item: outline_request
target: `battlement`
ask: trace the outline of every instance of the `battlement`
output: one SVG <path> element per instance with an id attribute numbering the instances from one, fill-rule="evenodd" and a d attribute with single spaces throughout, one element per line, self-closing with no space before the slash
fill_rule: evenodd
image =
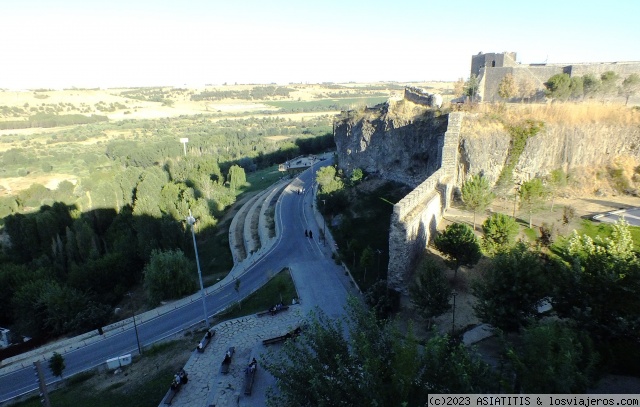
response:
<path id="1" fill-rule="evenodd" d="M 442 104 L 442 96 L 439 94 L 430 93 L 423 89 L 415 87 L 405 87 L 404 94 L 404 99 L 423 106 L 440 108 Z"/>

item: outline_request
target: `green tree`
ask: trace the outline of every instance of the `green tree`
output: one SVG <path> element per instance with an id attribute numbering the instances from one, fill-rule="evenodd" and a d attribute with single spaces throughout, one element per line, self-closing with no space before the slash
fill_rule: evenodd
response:
<path id="1" fill-rule="evenodd" d="M 469 97 L 472 102 L 474 102 L 478 96 L 479 87 L 480 83 L 479 82 L 479 78 L 475 75 L 471 75 L 465 83 L 464 88 L 464 95 Z"/>
<path id="2" fill-rule="evenodd" d="M 362 251 L 359 262 L 360 266 L 364 269 L 364 275 L 363 280 L 366 281 L 366 277 L 367 271 L 372 266 L 374 262 L 374 256 L 373 251 L 371 247 L 368 246 Z"/>
<path id="3" fill-rule="evenodd" d="M 640 265 L 634 251 L 633 240 L 627 222 L 621 221 L 614 225 L 612 236 L 605 238 L 600 237 L 592 238 L 586 235 L 579 236 L 575 231 L 569 239 L 565 254 L 566 263 L 556 263 L 558 280 L 553 298 L 554 307 L 560 316 L 572 318 L 583 327 L 591 332 L 601 341 L 613 338 L 624 338 L 635 341 L 640 327 L 640 298 L 637 294 L 640 289 Z"/>
<path id="4" fill-rule="evenodd" d="M 48 363 L 50 369 L 53 375 L 57 377 L 62 377 L 64 369 L 66 368 L 64 358 L 60 353 L 54 352 Z"/>
<path id="5" fill-rule="evenodd" d="M 517 348 L 509 347 L 507 354 L 510 364 L 516 375 L 515 393 L 541 393 L 560 394 L 585 393 L 593 381 L 598 357 L 597 353 L 589 336 L 564 323 L 556 321 L 535 325 L 524 329 L 522 337 L 522 345 Z"/>
<path id="6" fill-rule="evenodd" d="M 319 193 L 322 194 L 330 194 L 343 189 L 344 185 L 343 181 L 337 176 L 336 168 L 332 166 L 327 166 L 320 169 L 316 172 L 316 180 L 320 188 Z"/>
<path id="7" fill-rule="evenodd" d="M 600 92 L 601 84 L 600 79 L 596 77 L 592 74 L 587 74 L 583 76 L 583 85 L 584 93 L 585 97 L 593 98 Z"/>
<path id="8" fill-rule="evenodd" d="M 617 83 L 619 79 L 619 75 L 613 71 L 605 71 L 601 76 L 601 92 L 603 97 L 611 96 L 617 93 Z"/>
<path id="9" fill-rule="evenodd" d="M 574 76 L 572 77 L 571 78 L 570 86 L 571 95 L 570 95 L 572 99 L 580 99 L 584 98 L 584 85 L 583 78 L 579 76 Z"/>
<path id="10" fill-rule="evenodd" d="M 636 95 L 640 90 L 640 75 L 633 73 L 623 80 L 621 87 L 621 93 L 625 98 L 625 105 L 627 105 L 630 97 Z"/>
<path id="11" fill-rule="evenodd" d="M 495 378 L 488 366 L 473 355 L 463 346 L 451 346 L 448 338 L 436 335 L 421 348 L 410 330 L 407 334 L 401 334 L 392 323 L 382 323 L 376 319 L 374 313 L 366 309 L 352 297 L 348 302 L 346 317 L 339 320 L 327 316 L 321 312 L 313 313 L 308 317 L 301 336 L 294 341 L 288 341 L 278 350 L 271 348 L 261 360 L 261 365 L 275 377 L 277 390 L 267 391 L 267 406 L 274 406 L 367 406 L 371 405 L 384 406 L 421 406 L 426 404 L 428 393 L 470 393 L 486 391 L 494 387 Z"/>
<path id="12" fill-rule="evenodd" d="M 501 98 L 506 99 L 510 99 L 516 96 L 518 90 L 516 85 L 515 80 L 512 74 L 506 74 L 500 82 L 498 86 L 498 94 Z"/>
<path id="13" fill-rule="evenodd" d="M 571 94 L 570 86 L 571 80 L 569 75 L 565 73 L 560 74 L 556 74 L 549 78 L 544 84 L 546 88 L 546 95 L 554 99 L 561 100 L 566 100 Z"/>
<path id="14" fill-rule="evenodd" d="M 481 257 L 481 249 L 477 238 L 473 231 L 465 224 L 459 223 L 455 223 L 450 225 L 434 239 L 434 246 L 449 259 L 453 263 L 454 269 L 454 280 L 456 279 L 458 268 L 462 265 L 473 265 L 478 262 Z"/>
<path id="15" fill-rule="evenodd" d="M 229 168 L 228 179 L 229 185 L 232 190 L 236 190 L 242 186 L 246 183 L 246 177 L 244 168 L 237 165 L 234 165 Z"/>
<path id="16" fill-rule="evenodd" d="M 363 176 L 363 172 L 362 169 L 358 168 L 355 168 L 352 172 L 350 179 L 351 182 L 355 184 L 356 183 L 362 180 Z"/>
<path id="17" fill-rule="evenodd" d="M 449 301 L 451 297 L 452 290 L 446 278 L 444 271 L 437 266 L 433 261 L 425 260 L 420 267 L 413 283 L 410 288 L 411 301 L 420 315 L 427 320 L 427 329 L 430 330 L 433 319 L 447 311 L 451 308 Z"/>
<path id="18" fill-rule="evenodd" d="M 560 190 L 567 186 L 567 175 L 562 168 L 557 168 L 559 169 L 552 170 L 548 177 L 546 178 L 549 189 L 548 191 L 551 195 L 551 211 L 553 211 L 555 202 L 555 198 Z"/>
<path id="19" fill-rule="evenodd" d="M 538 315 L 537 308 L 549 293 L 548 281 L 543 269 L 539 256 L 531 251 L 522 243 L 518 243 L 512 249 L 498 253 L 494 258 L 491 266 L 486 270 L 484 278 L 477 280 L 473 285 L 473 292 L 477 299 L 474 309 L 477 315 L 481 320 L 507 332 L 513 332 L 526 325 Z"/>
<path id="20" fill-rule="evenodd" d="M 483 247 L 488 254 L 493 255 L 514 245 L 516 237 L 519 231 L 519 227 L 515 220 L 511 217 L 501 213 L 494 213 L 483 223 L 482 227 L 484 235 L 483 240 Z"/>
<path id="21" fill-rule="evenodd" d="M 534 178 L 523 183 L 518 192 L 520 200 L 520 208 L 524 209 L 529 215 L 529 228 L 532 228 L 532 215 L 533 211 L 539 208 L 547 194 L 546 188 L 540 178 Z"/>
<path id="22" fill-rule="evenodd" d="M 491 191 L 491 187 L 487 179 L 480 174 L 476 174 L 462 185 L 461 192 L 462 199 L 465 204 L 465 206 L 473 211 L 473 229 L 475 232 L 476 226 L 476 214 L 483 211 L 490 205 L 494 198 L 494 195 Z"/>
<path id="23" fill-rule="evenodd" d="M 144 268 L 144 285 L 149 302 L 154 305 L 165 299 L 169 299 L 178 298 L 184 295 L 192 293 L 196 290 L 196 284 L 192 276 L 192 272 L 195 268 L 192 263 L 185 257 L 183 252 L 179 250 L 173 250 L 161 251 L 156 249 L 152 251 L 149 262 Z"/>

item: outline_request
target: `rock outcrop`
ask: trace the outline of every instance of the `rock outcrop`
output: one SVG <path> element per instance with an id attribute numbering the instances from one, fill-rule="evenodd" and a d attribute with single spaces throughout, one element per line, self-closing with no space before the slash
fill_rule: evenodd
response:
<path id="1" fill-rule="evenodd" d="M 394 180 L 415 187 L 437 170 L 440 166 L 443 137 L 447 127 L 447 115 L 439 116 L 438 112 L 405 100 L 395 102 L 390 101 L 375 110 L 371 109 L 361 115 L 351 112 L 345 113 L 340 121 L 336 122 L 334 134 L 340 166 L 348 175 L 357 167 L 369 173 L 375 173 L 385 179 Z"/>

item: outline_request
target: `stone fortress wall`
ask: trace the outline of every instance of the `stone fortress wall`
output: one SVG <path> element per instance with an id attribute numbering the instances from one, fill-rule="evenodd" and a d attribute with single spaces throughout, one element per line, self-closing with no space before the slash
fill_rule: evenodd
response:
<path id="1" fill-rule="evenodd" d="M 471 73 L 479 78 L 480 84 L 478 93 L 482 101 L 497 101 L 501 99 L 498 95 L 498 87 L 505 75 L 512 74 L 517 85 L 524 78 L 532 79 L 536 86 L 541 92 L 544 88 L 544 84 L 552 75 L 566 73 L 571 76 L 583 76 L 587 74 L 592 74 L 598 77 L 606 71 L 614 71 L 623 79 L 633 73 L 640 74 L 640 62 L 613 62 L 591 63 L 556 64 L 539 63 L 535 64 L 521 64 L 516 61 L 516 52 L 504 52 L 502 53 L 482 53 L 472 56 Z"/>
<path id="2" fill-rule="evenodd" d="M 440 167 L 423 182 L 394 206 L 391 220 L 389 236 L 389 252 L 388 281 L 389 287 L 402 292 L 407 292 L 408 275 L 430 240 L 434 236 L 437 226 L 445 211 L 450 205 L 455 182 L 458 158 L 458 147 L 463 113 L 450 113 L 447 130 L 443 140 Z"/>
<path id="3" fill-rule="evenodd" d="M 414 87 L 405 87 L 404 94 L 404 99 L 420 105 L 423 105 L 429 107 L 435 107 L 440 108 L 442 104 L 443 100 L 441 95 L 437 94 L 430 93 L 422 89 Z"/>

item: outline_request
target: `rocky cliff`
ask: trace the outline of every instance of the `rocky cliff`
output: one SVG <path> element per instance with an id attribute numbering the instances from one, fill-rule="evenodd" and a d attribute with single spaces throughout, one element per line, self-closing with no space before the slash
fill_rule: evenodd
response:
<path id="1" fill-rule="evenodd" d="M 356 167 L 370 173 L 375 173 L 385 179 L 398 181 L 414 187 L 418 185 L 439 168 L 441 160 L 443 137 L 447 127 L 447 116 L 439 116 L 436 111 L 408 101 L 392 101 L 360 114 L 352 112 L 346 113 L 336 123 L 334 133 L 340 167 L 349 175 Z"/>
<path id="2" fill-rule="evenodd" d="M 615 165 L 618 160 L 630 160 L 636 163 L 640 162 L 640 126 L 636 124 L 594 123 L 586 123 L 578 125 L 569 125 L 558 123 L 545 123 L 541 131 L 536 135 L 528 139 L 524 151 L 514 167 L 514 180 L 527 180 L 537 176 L 545 176 L 555 169 L 561 168 L 568 172 L 592 171 L 594 168 Z M 464 118 L 459 143 L 459 161 L 456 182 L 459 186 L 468 176 L 482 172 L 492 183 L 496 182 L 503 168 L 510 149 L 510 135 L 503 125 L 498 122 L 482 122 L 475 116 L 467 114 Z"/>

